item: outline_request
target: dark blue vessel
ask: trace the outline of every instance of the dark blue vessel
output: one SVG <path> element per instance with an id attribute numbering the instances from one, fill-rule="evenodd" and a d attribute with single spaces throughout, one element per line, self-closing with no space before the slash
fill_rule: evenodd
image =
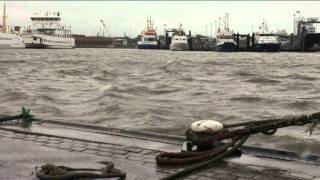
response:
<path id="1" fill-rule="evenodd" d="M 218 52 L 233 52 L 238 51 L 238 46 L 233 42 L 225 42 L 218 45 L 219 44 L 217 44 L 214 50 Z"/>

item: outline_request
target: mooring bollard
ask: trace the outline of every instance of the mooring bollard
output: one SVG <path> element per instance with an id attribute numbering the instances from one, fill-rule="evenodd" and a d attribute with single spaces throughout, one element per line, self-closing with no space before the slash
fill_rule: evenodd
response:
<path id="1" fill-rule="evenodd" d="M 218 121 L 212 120 L 203 120 L 194 122 L 186 132 L 186 138 L 189 145 L 193 147 L 196 146 L 196 150 L 190 151 L 184 151 L 180 153 L 171 152 L 163 152 L 156 156 L 156 161 L 158 165 L 180 165 L 199 162 L 198 163 L 183 170 L 163 178 L 165 180 L 178 178 L 191 172 L 207 166 L 232 154 L 238 154 L 239 149 L 246 141 L 250 135 L 261 133 L 268 135 L 272 135 L 276 133 L 277 129 L 292 126 L 302 126 L 308 124 L 310 125 L 307 130 L 311 135 L 315 128 L 320 122 L 320 112 L 309 115 L 304 115 L 288 118 L 273 119 L 257 121 L 245 122 L 234 124 L 223 124 Z M 223 141 L 228 140 L 227 143 Z"/>

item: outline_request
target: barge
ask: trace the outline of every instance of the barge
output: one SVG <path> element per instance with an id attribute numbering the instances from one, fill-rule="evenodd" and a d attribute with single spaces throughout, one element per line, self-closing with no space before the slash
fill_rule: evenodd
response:
<path id="1" fill-rule="evenodd" d="M 113 42 L 113 38 L 108 37 L 92 36 L 88 36 L 75 34 L 73 35 L 72 35 L 75 40 L 75 47 L 78 48 L 109 48 L 114 47 Z"/>

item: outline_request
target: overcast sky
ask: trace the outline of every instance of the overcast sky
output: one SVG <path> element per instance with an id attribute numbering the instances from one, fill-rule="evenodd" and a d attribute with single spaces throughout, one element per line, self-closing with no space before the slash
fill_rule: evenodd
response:
<path id="1" fill-rule="evenodd" d="M 108 27 L 112 35 L 123 35 L 125 31 L 131 37 L 137 36 L 145 28 L 147 17 L 151 15 L 159 34 L 163 32 L 164 24 L 168 27 L 177 27 L 181 22 L 185 30 L 191 30 L 193 34 L 205 34 L 207 24 L 207 35 L 210 35 L 212 22 L 213 33 L 215 26 L 215 21 L 226 12 L 230 14 L 229 16 L 230 28 L 236 32 L 245 33 L 251 33 L 252 29 L 257 30 L 264 18 L 269 25 L 269 29 L 274 30 L 285 30 L 290 33 L 293 31 L 293 15 L 295 11 L 299 10 L 302 16 L 320 16 L 320 2 L 314 1 L 309 2 L 301 1 L 273 1 L 269 2 L 263 1 L 233 1 L 229 2 L 219 1 L 202 1 L 198 2 L 192 1 L 122 1 L 118 2 L 114 1 L 46 1 L 42 2 L 36 1 L 7 1 L 8 24 L 24 26 L 29 25 L 31 21 L 29 16 L 38 11 L 59 11 L 63 19 L 63 24 L 67 25 L 71 25 L 73 33 L 92 35 L 97 33 L 101 27 L 99 19 L 103 19 L 105 23 Z M 2 6 L 4 2 L 0 1 Z M 2 16 L 2 8 L 0 11 Z"/>

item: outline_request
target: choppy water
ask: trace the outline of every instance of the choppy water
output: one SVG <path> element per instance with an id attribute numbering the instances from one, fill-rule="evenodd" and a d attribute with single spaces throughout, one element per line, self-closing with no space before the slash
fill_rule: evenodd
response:
<path id="1" fill-rule="evenodd" d="M 59 50 L 31 50 L 27 49 L 13 50 L 0 50 L 0 114 L 13 114 L 18 112 L 21 106 L 28 106 L 34 114 L 40 117 L 70 121 L 92 123 L 104 126 L 147 130 L 175 134 L 182 134 L 187 126 L 193 121 L 201 119 L 216 119 L 226 123 L 232 123 L 242 121 L 263 119 L 287 115 L 296 115 L 304 113 L 310 113 L 320 110 L 320 53 L 226 53 L 204 52 L 174 52 L 161 50 L 91 49 Z"/>

